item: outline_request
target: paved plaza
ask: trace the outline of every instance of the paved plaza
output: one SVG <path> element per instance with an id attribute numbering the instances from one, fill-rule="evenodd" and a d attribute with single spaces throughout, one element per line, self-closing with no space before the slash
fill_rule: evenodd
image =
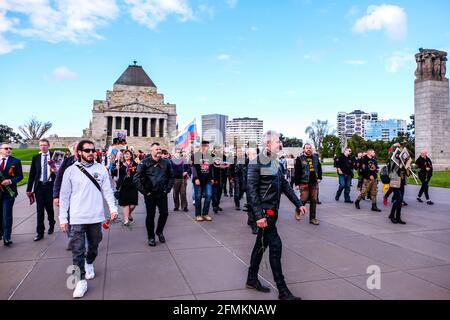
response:
<path id="1" fill-rule="evenodd" d="M 377 196 L 382 213 L 371 213 L 369 201 L 362 201 L 359 212 L 352 205 L 334 201 L 337 178 L 325 178 L 321 185 L 320 200 L 324 203 L 318 207 L 319 226 L 310 225 L 306 216 L 299 223 L 294 218 L 294 208 L 283 195 L 278 229 L 283 242 L 282 264 L 287 283 L 293 293 L 305 299 L 450 299 L 450 189 L 431 188 L 431 193 L 435 206 L 415 202 L 418 186 L 406 186 L 406 201 L 410 204 L 402 210 L 407 226 L 393 225 L 387 218 L 390 208 L 382 206 L 381 193 Z M 194 299 L 247 300 L 278 299 L 270 268 L 259 271 L 263 282 L 268 282 L 272 289 L 269 295 L 244 288 L 250 255 L 255 239 L 246 223 L 246 213 L 235 211 L 232 199 L 224 197 L 222 202 L 223 212 L 212 216 L 213 222 L 195 222 L 192 204 L 188 213 L 171 211 L 165 231 L 167 243 L 151 248 L 146 243 L 145 210 L 142 197 L 134 216 L 136 221 L 132 231 L 116 223 L 104 236 L 95 265 L 97 277 L 89 282 L 89 290 L 83 299 L 175 299 L 190 300 Z M 59 231 L 39 242 L 33 242 L 36 222 L 35 205 L 29 206 L 22 186 L 14 210 L 13 246 L 9 247 L 0 246 L 0 299 L 72 299 L 72 290 L 66 289 L 66 270 L 71 264 L 71 253 L 65 250 L 67 236 Z M 368 277 L 367 268 L 374 264 L 381 268 L 381 290 L 368 290 L 366 283 Z M 352 189 L 352 200 L 357 197 Z M 171 199 L 168 208 L 174 208 Z"/>

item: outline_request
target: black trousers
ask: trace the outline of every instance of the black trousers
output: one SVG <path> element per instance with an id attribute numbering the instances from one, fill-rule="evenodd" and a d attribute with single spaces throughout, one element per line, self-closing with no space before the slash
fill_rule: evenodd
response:
<path id="1" fill-rule="evenodd" d="M 155 222 L 156 208 L 158 208 L 159 212 L 158 225 L 157 223 L 156 234 L 160 234 L 163 233 L 164 228 L 167 221 L 168 215 L 168 199 L 166 193 L 162 193 L 158 194 L 153 194 L 150 196 L 145 196 L 145 201 L 147 214 L 146 219 L 146 227 L 149 240 L 155 238 Z"/>
<path id="2" fill-rule="evenodd" d="M 397 220 L 401 219 L 401 212 L 403 200 L 403 195 L 404 193 L 401 188 L 390 188 L 394 194 L 393 199 L 395 199 L 392 206 L 391 211 L 389 218 L 391 219 L 393 218 Z"/>
<path id="3" fill-rule="evenodd" d="M 45 184 L 38 182 L 34 192 L 35 193 L 37 210 L 37 224 L 36 233 L 39 235 L 43 235 L 45 231 L 45 226 L 44 222 L 45 216 L 45 211 L 47 212 L 49 227 L 53 228 L 55 224 L 53 202 L 53 188 L 54 182 L 48 182 Z"/>
<path id="4" fill-rule="evenodd" d="M 240 201 L 243 197 L 244 190 L 243 187 L 243 177 L 239 176 L 236 176 L 234 182 L 234 199 L 235 205 L 236 207 L 240 207 Z"/>
<path id="5" fill-rule="evenodd" d="M 214 209 L 217 209 L 220 205 L 222 195 L 223 185 L 224 185 L 222 181 L 220 181 L 214 183 L 213 188 L 212 204 Z"/>
<path id="6" fill-rule="evenodd" d="M 425 195 L 426 200 L 429 200 L 429 180 L 427 176 L 425 175 L 419 174 L 419 178 L 422 184 L 421 188 L 418 195 L 419 199 L 424 193 Z"/>
<path id="7" fill-rule="evenodd" d="M 275 282 L 277 286 L 278 290 L 284 289 L 287 287 L 283 276 L 281 264 L 282 246 L 282 242 L 277 232 L 276 223 L 276 219 L 269 218 L 268 221 L 268 226 L 264 229 L 258 228 L 258 233 L 254 247 L 251 256 L 250 266 L 248 272 L 248 281 L 252 281 L 257 280 L 258 276 L 259 268 L 265 250 L 269 246 L 269 260 Z"/>

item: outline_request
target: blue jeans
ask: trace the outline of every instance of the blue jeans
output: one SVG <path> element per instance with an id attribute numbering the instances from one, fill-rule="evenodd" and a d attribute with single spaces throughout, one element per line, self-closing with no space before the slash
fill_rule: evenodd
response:
<path id="1" fill-rule="evenodd" d="M 353 178 L 349 175 L 350 176 L 343 175 L 339 175 L 339 187 L 336 194 L 336 200 L 340 200 L 339 199 L 344 189 L 344 197 L 345 201 L 350 201 L 350 190 L 352 179 Z"/>
<path id="2" fill-rule="evenodd" d="M 13 221 L 13 206 L 16 199 L 10 197 L 3 192 L 1 192 L 0 195 L 0 236 L 2 236 L 4 240 L 11 240 L 12 227 Z"/>
<path id="3" fill-rule="evenodd" d="M 196 216 L 205 215 L 209 213 L 210 206 L 212 198 L 212 184 L 213 183 L 209 182 L 208 183 L 198 186 L 194 184 L 195 202 L 195 212 Z M 202 207 L 202 194 L 203 194 L 205 198 L 203 208 Z"/>

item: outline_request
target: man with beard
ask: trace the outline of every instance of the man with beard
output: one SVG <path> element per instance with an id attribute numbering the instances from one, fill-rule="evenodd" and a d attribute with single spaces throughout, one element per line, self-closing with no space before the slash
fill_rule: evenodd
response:
<path id="1" fill-rule="evenodd" d="M 296 159 L 294 172 L 295 176 L 295 183 L 300 192 L 300 197 L 304 206 L 309 200 L 310 206 L 310 224 L 319 225 L 319 223 L 316 217 L 316 208 L 318 197 L 319 184 L 322 179 L 322 169 L 319 157 L 315 152 L 313 155 L 311 144 L 306 143 L 303 148 L 304 152 Z M 298 220 L 300 220 L 300 215 L 298 213 L 294 216 Z"/>
<path id="2" fill-rule="evenodd" d="M 378 190 L 378 169 L 379 169 L 377 161 L 375 157 L 375 152 L 373 149 L 369 149 L 366 156 L 363 157 L 362 161 L 362 165 L 363 183 L 361 192 L 355 202 L 355 207 L 360 210 L 360 201 L 369 194 L 372 204 L 371 210 L 377 212 L 382 212 L 377 207 L 376 199 Z"/>
<path id="3" fill-rule="evenodd" d="M 201 141 L 201 150 L 193 155 L 193 161 L 192 180 L 194 183 L 195 209 L 196 221 L 212 221 L 212 219 L 209 215 L 209 211 L 212 198 L 212 189 L 214 181 L 212 171 L 212 158 L 208 151 L 209 145 L 209 141 Z M 205 200 L 202 207 L 202 199 L 204 195 Z"/>
<path id="4" fill-rule="evenodd" d="M 344 194 L 345 203 L 353 203 L 350 198 L 350 191 L 353 175 L 353 169 L 355 165 L 355 160 L 351 153 L 352 152 L 350 148 L 346 148 L 343 153 L 338 159 L 336 163 L 339 177 L 339 187 L 335 196 L 335 200 L 338 202 L 343 190 Z"/>
<path id="5" fill-rule="evenodd" d="M 286 284 L 284 278 L 281 265 L 282 243 L 277 231 L 276 224 L 279 210 L 281 193 L 284 193 L 297 209 L 298 214 L 306 214 L 306 209 L 302 204 L 285 178 L 277 159 L 277 153 L 280 149 L 279 133 L 272 131 L 268 131 L 265 135 L 264 141 L 265 149 L 258 157 L 250 162 L 248 168 L 248 177 L 247 190 L 258 228 L 258 233 L 254 247 L 251 256 L 250 266 L 248 272 L 246 287 L 252 289 L 262 292 L 270 292 L 269 288 L 262 285 L 258 279 L 258 274 L 259 268 L 265 249 L 269 246 L 269 258 L 272 271 L 279 293 L 279 300 L 301 300 L 301 298 L 295 296 L 291 293 Z"/>
<path id="6" fill-rule="evenodd" d="M 138 166 L 137 170 L 133 178 L 134 183 L 139 191 L 144 195 L 147 213 L 146 222 L 146 226 L 148 238 L 148 245 L 153 247 L 156 246 L 155 235 L 155 221 L 156 207 L 159 211 L 159 215 L 158 224 L 156 229 L 156 233 L 161 244 L 166 242 L 163 232 L 168 216 L 168 200 L 167 196 L 170 192 L 174 184 L 175 179 L 173 174 L 172 165 L 169 159 L 162 158 L 162 151 L 159 143 L 155 142 L 151 144 L 151 154 L 149 158 L 145 158 Z"/>
<path id="7" fill-rule="evenodd" d="M 59 219 L 62 232 L 68 232 L 68 215 L 70 207 L 70 222 L 72 235 L 72 239 L 71 243 L 72 247 L 73 263 L 80 272 L 80 278 L 73 293 L 74 298 L 82 298 L 88 289 L 87 281 L 95 277 L 94 267 L 93 263 L 98 253 L 98 246 L 102 238 L 101 224 L 105 219 L 105 215 L 103 201 L 105 199 L 111 213 L 111 220 L 115 220 L 118 215 L 110 179 L 109 175 L 105 167 L 95 161 L 96 150 L 92 141 L 86 140 L 81 140 L 77 146 L 78 160 L 72 166 L 68 167 L 64 173 L 59 197 L 60 201 L 60 210 Z M 87 253 L 85 255 L 85 246 L 86 238 L 88 247 Z"/>

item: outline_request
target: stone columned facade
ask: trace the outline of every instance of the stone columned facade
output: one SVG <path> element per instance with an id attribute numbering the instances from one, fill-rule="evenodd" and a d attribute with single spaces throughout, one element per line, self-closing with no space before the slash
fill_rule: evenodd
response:
<path id="1" fill-rule="evenodd" d="M 165 103 L 163 94 L 158 93 L 156 86 L 141 66 L 136 65 L 136 63 L 128 67 L 115 83 L 112 90 L 106 91 L 106 100 L 94 100 L 90 125 L 83 133 L 83 137 L 92 139 L 97 146 L 106 148 L 112 144 L 115 131 L 120 130 L 125 130 L 127 134 L 127 146 L 148 152 L 151 142 L 160 142 L 162 147 L 171 150 L 174 146 L 174 140 L 177 134 L 177 116 L 175 104 Z"/>

